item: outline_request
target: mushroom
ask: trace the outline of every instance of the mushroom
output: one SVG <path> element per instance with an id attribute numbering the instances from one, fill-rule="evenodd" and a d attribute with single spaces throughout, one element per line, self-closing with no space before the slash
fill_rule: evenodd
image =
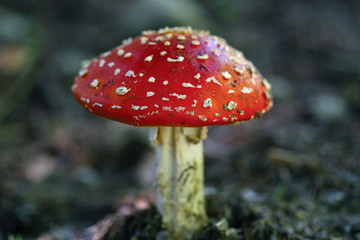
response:
<path id="1" fill-rule="evenodd" d="M 208 31 L 194 30 L 189 27 L 180 27 L 170 28 L 166 27 L 157 31 L 144 31 L 141 36 L 125 41 L 119 46 L 86 63 L 80 71 L 72 87 L 74 95 L 79 103 L 90 112 L 101 117 L 140 127 L 155 127 L 151 138 L 158 151 L 157 170 L 157 188 L 158 192 L 157 207 L 163 218 L 163 224 L 173 239 L 185 239 L 198 229 L 207 218 L 205 211 L 205 203 L 203 190 L 204 180 L 204 170 L 202 140 L 206 138 L 207 126 L 231 124 L 235 124 L 259 117 L 272 107 L 271 86 L 260 74 L 251 62 L 245 59 L 242 53 L 228 45 L 222 38 L 210 35 Z"/>

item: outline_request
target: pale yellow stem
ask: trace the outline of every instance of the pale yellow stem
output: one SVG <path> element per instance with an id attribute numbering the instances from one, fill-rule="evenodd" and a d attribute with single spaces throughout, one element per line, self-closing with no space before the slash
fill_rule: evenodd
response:
<path id="1" fill-rule="evenodd" d="M 183 240 L 189 238 L 193 232 L 200 228 L 202 223 L 206 220 L 204 193 L 204 165 L 202 139 L 206 138 L 206 128 L 161 127 L 157 131 L 154 141 L 155 144 L 158 143 L 157 151 L 158 155 L 157 167 L 158 195 L 158 210 L 162 213 L 164 225 L 174 240 L 181 239 Z"/>

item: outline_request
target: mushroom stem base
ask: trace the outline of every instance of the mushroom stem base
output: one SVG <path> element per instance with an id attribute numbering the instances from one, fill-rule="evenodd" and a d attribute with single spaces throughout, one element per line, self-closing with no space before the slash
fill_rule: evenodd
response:
<path id="1" fill-rule="evenodd" d="M 196 128 L 170 127 L 158 127 L 154 143 L 160 144 L 157 148 L 158 157 L 157 164 L 157 172 L 158 208 L 163 217 L 163 223 L 173 239 L 186 239 L 190 237 L 192 233 L 201 227 L 201 225 L 206 219 L 204 195 L 204 167 L 202 139 L 206 138 L 206 127 Z"/>

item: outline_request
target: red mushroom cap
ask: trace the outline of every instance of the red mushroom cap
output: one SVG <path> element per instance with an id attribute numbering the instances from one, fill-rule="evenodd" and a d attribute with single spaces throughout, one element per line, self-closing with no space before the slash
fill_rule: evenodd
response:
<path id="1" fill-rule="evenodd" d="M 74 94 L 79 103 L 85 108 L 96 115 L 135 126 L 174 126 L 193 127 L 230 124 L 248 120 L 263 114 L 272 106 L 272 98 L 270 94 L 270 85 L 260 74 L 251 62 L 245 59 L 242 53 L 229 46 L 226 41 L 216 36 L 211 36 L 208 32 L 195 30 L 189 28 L 179 27 L 177 28 L 165 28 L 158 31 L 144 31 L 141 36 L 134 39 L 125 40 L 122 45 L 102 54 L 89 62 L 81 69 L 72 88 Z"/>

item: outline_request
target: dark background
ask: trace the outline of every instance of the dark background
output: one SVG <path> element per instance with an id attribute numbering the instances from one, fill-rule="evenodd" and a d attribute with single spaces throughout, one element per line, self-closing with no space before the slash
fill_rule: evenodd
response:
<path id="1" fill-rule="evenodd" d="M 273 236 L 279 239 L 279 231 L 295 239 L 360 239 L 360 0 L 337 1 L 333 0 L 314 1 L 258 0 L 136 0 L 132 1 L 98 0 L 1 0 L 0 5 L 0 239 L 6 239 L 10 235 L 32 238 L 49 234 L 57 239 L 73 239 L 87 228 L 118 208 L 122 197 L 130 193 L 140 194 L 153 191 L 155 166 L 154 153 L 147 140 L 148 129 L 132 127 L 95 117 L 80 107 L 73 98 L 70 88 L 83 60 L 91 58 L 120 44 L 123 39 L 139 35 L 142 30 L 181 25 L 207 29 L 213 34 L 221 36 L 253 62 L 273 86 L 274 108 L 262 118 L 235 126 L 212 127 L 205 142 L 206 178 L 207 194 L 245 204 L 258 217 L 241 220 L 249 223 L 252 233 L 262 232 L 265 225 L 270 226 L 264 236 Z"/>

